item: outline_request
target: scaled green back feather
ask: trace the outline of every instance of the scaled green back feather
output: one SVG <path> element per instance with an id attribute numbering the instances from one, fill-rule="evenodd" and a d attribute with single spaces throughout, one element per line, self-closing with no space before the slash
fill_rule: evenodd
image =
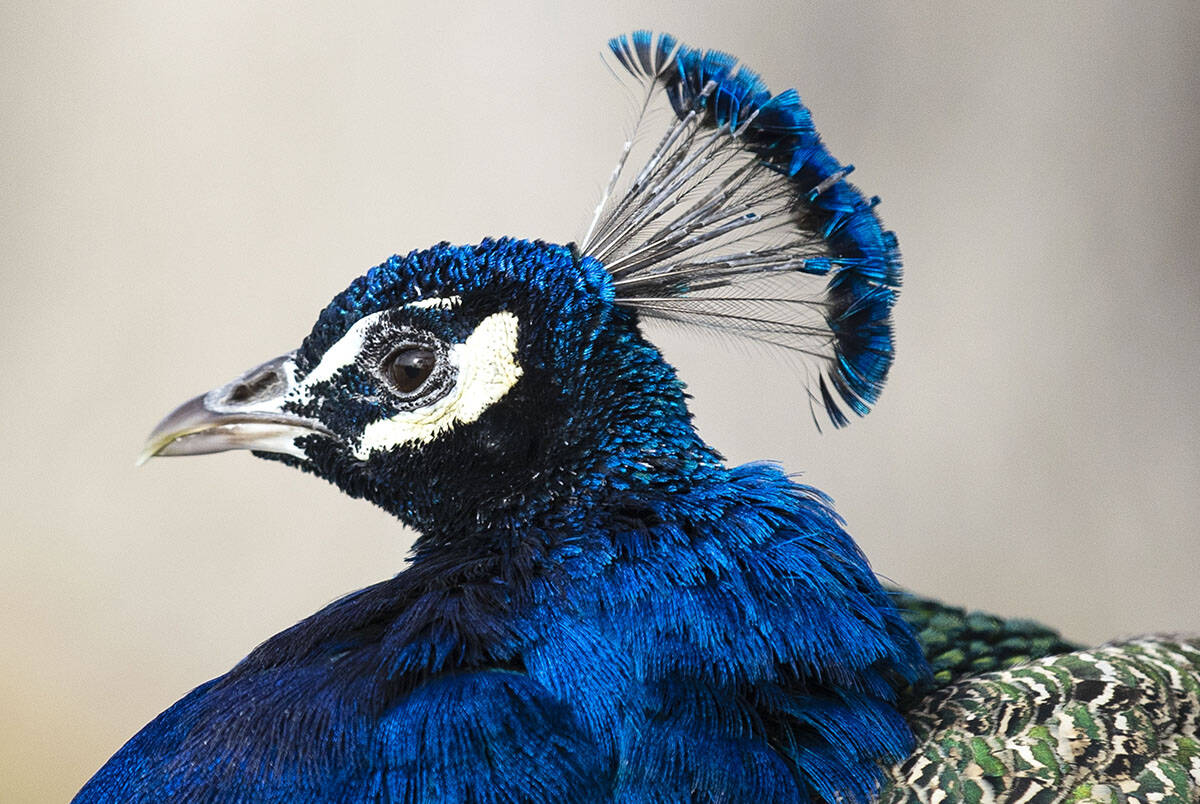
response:
<path id="1" fill-rule="evenodd" d="M 1184 804 L 1200 801 L 1200 639 L 1148 637 L 1087 650 L 1061 639 L 1056 632 L 1035 623 L 972 613 L 893 589 L 893 597 L 917 633 L 936 674 L 933 685 L 909 691 L 904 710 L 917 738 L 917 747 L 908 759 L 892 767 L 879 800 L 882 804 L 930 804 L 936 802 L 1035 802 L 1039 804 L 1145 802 Z"/>

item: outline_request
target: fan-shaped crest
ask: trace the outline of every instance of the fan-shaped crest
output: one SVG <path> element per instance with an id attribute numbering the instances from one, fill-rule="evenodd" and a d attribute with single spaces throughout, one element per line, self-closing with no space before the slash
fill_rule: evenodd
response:
<path id="1" fill-rule="evenodd" d="M 758 75 L 722 52 L 689 49 L 670 36 L 641 31 L 609 41 L 614 58 L 644 90 L 640 115 L 580 248 L 606 265 L 614 278 L 618 302 L 647 316 L 703 326 L 779 346 L 804 356 L 810 369 L 810 400 L 818 398 L 835 427 L 847 424 L 846 409 L 863 416 L 878 397 L 893 358 L 891 313 L 900 279 L 900 259 L 894 234 L 884 230 L 874 210 L 877 198 L 867 199 L 845 179 L 854 167 L 840 165 L 824 147 L 794 89 L 772 96 Z M 667 114 L 667 133 L 640 146 L 658 108 Z M 630 158 L 638 149 L 650 151 L 643 161 Z"/>

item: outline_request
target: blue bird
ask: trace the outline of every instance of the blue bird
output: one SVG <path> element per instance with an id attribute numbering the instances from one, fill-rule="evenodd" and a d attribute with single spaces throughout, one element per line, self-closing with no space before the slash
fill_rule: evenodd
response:
<path id="1" fill-rule="evenodd" d="M 807 411 L 840 427 L 875 404 L 893 358 L 891 315 L 901 275 L 897 241 L 823 145 L 795 91 L 772 95 L 757 74 L 726 55 L 642 32 L 610 41 L 611 57 L 643 95 L 643 111 L 587 233 L 576 245 L 500 238 L 462 247 L 445 243 L 391 258 L 355 280 L 329 303 L 299 347 L 176 409 L 152 433 L 144 457 L 240 449 L 308 471 L 387 510 L 419 533 L 407 566 L 391 579 L 350 594 L 262 644 L 226 674 L 199 686 L 140 731 L 83 787 L 75 802 L 628 802 L 1102 801 L 1141 791 L 1194 797 L 1200 785 L 1200 646 L 1181 640 L 1141 641 L 1082 653 L 1042 626 L 964 612 L 881 586 L 825 496 L 769 464 L 730 465 L 695 432 L 681 381 L 639 328 L 645 319 L 667 319 L 761 342 L 788 353 L 808 378 Z"/>

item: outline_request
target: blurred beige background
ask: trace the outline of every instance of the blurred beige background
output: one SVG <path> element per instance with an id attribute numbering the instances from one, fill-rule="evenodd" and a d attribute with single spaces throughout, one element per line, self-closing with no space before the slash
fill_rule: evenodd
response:
<path id="1" fill-rule="evenodd" d="M 132 466 L 145 433 L 175 404 L 299 343 L 321 306 L 353 277 L 396 251 L 505 233 L 566 241 L 580 236 L 618 151 L 631 110 L 598 56 L 607 36 L 645 25 L 741 55 L 778 90 L 797 85 L 834 154 L 859 166 L 855 181 L 885 199 L 880 211 L 903 245 L 908 275 L 898 315 L 900 359 L 877 413 L 840 433 L 814 434 L 797 385 L 766 355 L 725 348 L 667 329 L 659 339 L 691 385 L 702 431 L 734 461 L 773 457 L 832 494 L 878 571 L 920 591 L 1006 614 L 1038 617 L 1090 642 L 1150 630 L 1200 630 L 1200 418 L 1195 397 L 1200 386 L 1200 226 L 1200 11 L 1194 3 L 907 5 L 691 2 L 572 4 L 361 3 L 314 9 L 238 3 L 7 4 L 0 42 L 3 276 L 0 513 L 0 801 L 63 801 L 134 731 L 196 684 L 225 670 L 263 639 L 344 593 L 398 571 L 410 537 L 386 516 L 314 479 L 240 453 Z"/>

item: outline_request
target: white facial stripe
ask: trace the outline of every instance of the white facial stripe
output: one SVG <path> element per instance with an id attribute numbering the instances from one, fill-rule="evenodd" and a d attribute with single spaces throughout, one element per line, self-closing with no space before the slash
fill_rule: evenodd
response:
<path id="1" fill-rule="evenodd" d="M 457 368 L 457 378 L 450 392 L 424 408 L 401 412 L 391 418 L 367 425 L 354 455 L 365 461 L 373 451 L 412 442 L 427 443 L 456 425 L 473 422 L 490 406 L 501 399 L 523 374 L 515 358 L 518 345 L 518 318 L 510 312 L 499 312 L 485 318 L 463 343 L 452 345 L 448 356 Z"/>
<path id="2" fill-rule="evenodd" d="M 354 323 L 348 331 L 326 351 L 318 365 L 306 376 L 302 384 L 295 386 L 295 395 L 302 403 L 311 399 L 311 387 L 321 382 L 329 380 L 340 370 L 354 363 L 355 359 L 361 350 L 367 333 L 377 319 L 387 311 L 381 311 L 363 317 Z M 432 308 L 449 309 L 461 303 L 461 297 L 456 295 L 448 297 L 433 297 L 409 303 L 405 307 L 419 309 L 428 309 Z"/>
<path id="3" fill-rule="evenodd" d="M 294 393 L 302 403 L 309 400 L 311 393 L 311 388 L 318 383 L 330 380 L 340 370 L 354 363 L 355 359 L 361 350 L 367 333 L 384 311 L 380 311 L 364 317 L 355 322 L 347 332 L 325 352 L 320 361 L 299 385 L 295 386 Z"/>
<path id="4" fill-rule="evenodd" d="M 405 305 L 407 308 L 427 309 L 431 308 L 450 309 L 460 304 L 462 299 L 459 295 L 447 297 L 436 297 L 418 300 Z"/>

